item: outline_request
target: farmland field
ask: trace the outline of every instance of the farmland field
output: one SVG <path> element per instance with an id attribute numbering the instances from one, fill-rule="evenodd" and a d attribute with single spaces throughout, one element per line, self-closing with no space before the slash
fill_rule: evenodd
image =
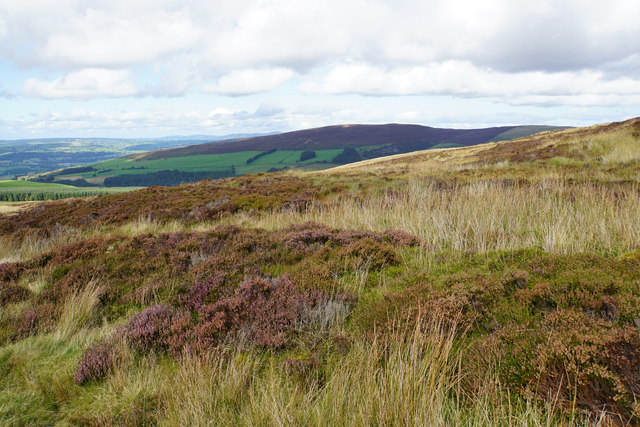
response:
<path id="1" fill-rule="evenodd" d="M 283 169 L 293 166 L 302 167 L 316 163 L 324 164 L 325 168 L 333 166 L 331 160 L 342 152 L 341 148 L 330 150 L 317 150 L 314 158 L 300 162 L 300 156 L 303 150 L 278 150 L 260 157 L 248 165 L 246 161 L 263 152 L 257 151 L 246 151 L 233 153 L 213 154 L 205 154 L 149 160 L 138 160 L 134 158 L 120 158 L 91 165 L 92 170 L 79 173 L 72 172 L 66 175 L 63 171 L 55 175 L 55 181 L 81 178 L 91 182 L 101 183 L 104 177 L 124 175 L 140 175 L 163 171 L 176 170 L 184 172 L 228 172 L 232 166 L 237 175 L 266 172 L 272 169 Z"/>
<path id="2" fill-rule="evenodd" d="M 44 183 L 21 180 L 5 180 L 0 182 L 0 201 L 11 202 L 46 200 L 51 200 L 74 197 L 81 197 L 92 196 L 102 194 L 119 193 L 134 190 L 139 187 L 86 188 L 54 183 Z"/>

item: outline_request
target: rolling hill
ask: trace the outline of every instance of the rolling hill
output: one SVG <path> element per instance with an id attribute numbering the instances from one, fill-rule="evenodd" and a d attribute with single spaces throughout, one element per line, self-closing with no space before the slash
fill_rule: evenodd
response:
<path id="1" fill-rule="evenodd" d="M 331 126 L 249 138 L 240 138 L 136 154 L 83 167 L 60 170 L 40 176 L 39 180 L 76 185 L 128 186 L 135 185 L 173 185 L 209 178 L 219 178 L 295 168 L 312 169 L 326 169 L 337 165 L 395 154 L 435 148 L 468 146 L 556 129 L 548 126 L 511 126 L 480 129 L 443 129 L 417 125 L 395 124 L 379 125 L 349 125 Z"/>
<path id="2" fill-rule="evenodd" d="M 12 179 L 16 177 L 37 174 L 63 168 L 89 164 L 147 151 L 179 147 L 202 142 L 208 142 L 241 137 L 258 136 L 254 134 L 234 134 L 222 136 L 199 135 L 173 136 L 154 138 L 45 138 L 10 140 L 0 140 L 0 179 Z"/>
<path id="3" fill-rule="evenodd" d="M 508 141 L 395 155 L 321 171 L 262 174 L 201 181 L 173 187 L 155 186 L 125 193 L 30 204 L 18 213 L 0 217 L 0 425 L 476 425 L 623 426 L 640 424 L 640 135 L 639 118 L 618 123 L 548 132 Z"/>
<path id="4" fill-rule="evenodd" d="M 542 175 L 542 171 L 556 170 L 571 171 L 577 177 L 589 173 L 594 173 L 593 164 L 598 164 L 600 170 L 604 166 L 616 164 L 616 169 L 611 169 L 607 172 L 619 177 L 626 172 L 629 179 L 637 181 L 640 177 L 633 174 L 637 167 L 635 160 L 640 153 L 640 118 L 634 118 L 625 121 L 582 128 L 571 128 L 552 131 L 545 131 L 507 141 L 491 142 L 468 147 L 441 149 L 423 150 L 361 161 L 337 167 L 325 172 L 338 174 L 353 173 L 387 173 L 392 170 L 397 173 L 412 174 L 457 173 L 462 170 L 471 175 L 474 170 L 482 170 L 481 174 L 485 176 L 491 171 L 497 175 L 525 176 L 529 171 L 525 165 L 535 164 L 537 177 Z M 511 130 L 505 134 L 515 134 Z"/>

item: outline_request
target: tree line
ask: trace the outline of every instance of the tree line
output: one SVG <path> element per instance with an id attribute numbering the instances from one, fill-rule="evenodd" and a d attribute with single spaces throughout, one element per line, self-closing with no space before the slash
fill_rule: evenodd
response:
<path id="1" fill-rule="evenodd" d="M 22 191 L 0 192 L 0 201 L 7 202 L 39 201 L 50 200 L 55 200 L 73 197 L 87 197 L 101 194 L 105 194 L 105 191 L 98 191 L 94 190 L 92 191 L 73 191 L 63 192 L 41 191 Z"/>
<path id="2" fill-rule="evenodd" d="M 246 160 L 246 164 L 248 165 L 252 163 L 256 160 L 262 157 L 275 152 L 277 151 L 274 147 L 274 149 L 267 150 L 257 154 L 250 158 Z"/>

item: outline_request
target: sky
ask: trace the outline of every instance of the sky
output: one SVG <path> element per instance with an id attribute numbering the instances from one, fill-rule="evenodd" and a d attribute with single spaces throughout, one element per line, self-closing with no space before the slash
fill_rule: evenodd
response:
<path id="1" fill-rule="evenodd" d="M 56 137 L 112 137 L 133 138 L 203 134 L 264 133 L 346 123 L 413 123 L 439 127 L 472 128 L 500 125 L 539 124 L 581 126 L 640 117 L 640 0 L 319 0 L 201 0 L 185 1 L 163 0 L 0 0 L 0 139 Z"/>

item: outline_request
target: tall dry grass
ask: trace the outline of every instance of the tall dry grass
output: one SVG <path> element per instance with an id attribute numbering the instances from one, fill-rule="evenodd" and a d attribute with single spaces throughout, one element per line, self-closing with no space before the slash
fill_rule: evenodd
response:
<path id="1" fill-rule="evenodd" d="M 82 238 L 83 232 L 77 228 L 60 226 L 53 229 L 48 237 L 44 237 L 35 233 L 26 235 L 21 241 L 19 241 L 9 236 L 0 236 L 0 263 L 7 262 L 18 262 L 31 259 L 48 251 L 55 247 L 72 243 Z"/>
<path id="2" fill-rule="evenodd" d="M 332 203 L 316 203 L 302 213 L 289 210 L 267 213 L 260 217 L 235 216 L 229 220 L 243 225 L 273 229 L 308 221 L 321 223 L 338 228 L 377 231 L 400 229 L 421 237 L 432 251 L 448 250 L 485 252 L 492 250 L 515 249 L 526 247 L 539 247 L 553 253 L 625 251 L 640 247 L 640 185 L 632 184 L 617 187 L 593 184 L 568 184 L 563 180 L 552 180 L 520 185 L 506 185 L 502 182 L 482 181 L 442 189 L 435 181 L 427 179 L 413 179 L 397 190 L 381 192 L 365 197 L 343 197 Z"/>
<path id="3" fill-rule="evenodd" d="M 142 234 L 151 234 L 156 235 L 162 233 L 181 231 L 185 231 L 186 226 L 175 220 L 166 222 L 162 222 L 154 219 L 147 215 L 140 215 L 137 219 L 124 224 L 114 230 L 115 234 L 119 234 L 127 236 L 136 236 Z"/>
<path id="4" fill-rule="evenodd" d="M 423 425 L 436 426 L 459 425 L 477 426 L 496 425 L 516 426 L 527 425 L 535 426 L 566 425 L 570 422 L 551 404 L 541 404 L 533 400 L 512 399 L 498 386 L 487 387 L 475 396 L 464 395 L 460 387 L 459 360 L 453 348 L 454 332 L 432 325 L 425 330 L 424 326 L 396 332 L 386 341 L 356 340 L 346 354 L 335 354 L 326 361 L 322 375 L 311 381 L 289 376 L 282 367 L 282 361 L 232 351 L 224 357 L 187 358 L 182 361 L 170 387 L 160 397 L 163 409 L 160 418 L 160 425 L 317 425 L 321 426 L 346 425 Z M 577 416 L 576 424 L 587 425 L 587 419 Z"/>
<path id="5" fill-rule="evenodd" d="M 175 220 L 164 222 L 155 220 L 148 216 L 141 216 L 136 219 L 119 226 L 103 225 L 95 227 L 81 228 L 58 226 L 52 229 L 47 237 L 37 233 L 27 234 L 22 240 L 9 236 L 0 236 L 0 263 L 7 262 L 18 262 L 32 259 L 58 247 L 74 243 L 83 239 L 96 238 L 107 238 L 115 236 L 125 236 L 132 237 L 144 234 L 157 234 L 181 231 L 186 231 L 211 228 L 214 226 L 207 223 L 197 224 L 186 224 Z"/>
<path id="6" fill-rule="evenodd" d="M 89 282 L 81 289 L 70 295 L 65 302 L 55 331 L 55 335 L 58 339 L 63 340 L 67 339 L 76 333 L 88 327 L 92 326 L 96 319 L 100 297 L 103 292 L 103 288 L 95 278 Z"/>
<path id="7" fill-rule="evenodd" d="M 628 130 L 596 134 L 588 138 L 586 145 L 590 152 L 598 158 L 603 164 L 608 165 L 631 162 L 640 160 L 640 139 L 630 136 Z"/>

